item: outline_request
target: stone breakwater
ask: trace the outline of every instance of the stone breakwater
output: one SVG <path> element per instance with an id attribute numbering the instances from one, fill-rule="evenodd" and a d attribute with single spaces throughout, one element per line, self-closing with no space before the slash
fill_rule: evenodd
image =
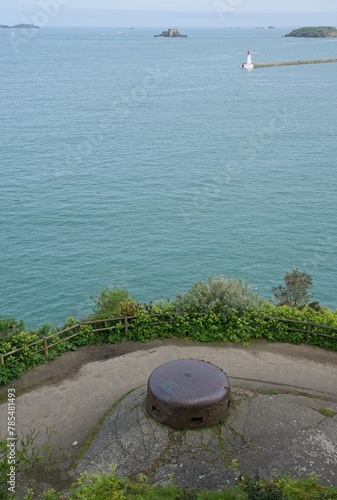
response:
<path id="1" fill-rule="evenodd" d="M 272 62 L 254 63 L 254 69 L 257 68 L 271 67 L 286 66 L 296 65 L 311 64 L 333 63 L 337 63 L 337 58 L 331 58 L 327 59 L 322 59 L 300 60 L 292 61 L 276 62 Z"/>

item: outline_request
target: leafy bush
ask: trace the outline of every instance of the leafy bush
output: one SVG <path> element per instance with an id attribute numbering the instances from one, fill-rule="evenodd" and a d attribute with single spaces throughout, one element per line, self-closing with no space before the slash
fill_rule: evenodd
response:
<path id="1" fill-rule="evenodd" d="M 133 316 L 137 314 L 137 312 L 141 311 L 143 308 L 141 304 L 133 299 L 129 298 L 126 300 L 124 300 L 120 302 L 118 309 L 118 315 L 121 316 Z"/>
<path id="2" fill-rule="evenodd" d="M 260 478 L 257 473 L 254 478 L 247 476 L 244 479 L 242 486 L 243 491 L 246 493 L 249 500 L 284 500 L 287 498 L 276 481 L 266 481 Z"/>
<path id="3" fill-rule="evenodd" d="M 323 307 L 319 312 L 307 306 L 300 310 L 287 306 L 277 307 L 275 311 L 275 317 L 289 319 L 305 322 L 310 322 L 316 324 L 337 328 L 337 312 Z M 311 326 L 311 331 L 309 341 L 309 345 L 316 346 L 332 350 L 337 350 L 337 331 L 330 330 L 317 326 Z M 297 332 L 289 332 L 285 333 L 284 337 L 279 339 L 277 338 L 274 340 L 280 340 L 299 344 L 302 342 L 306 342 L 307 334 L 305 324 L 299 325 L 294 324 L 292 328 L 303 329 L 303 333 Z M 316 334 L 322 334 L 331 336 L 332 338 L 323 337 Z M 289 322 L 287 325 L 290 326 Z"/>
<path id="4" fill-rule="evenodd" d="M 0 365 L 0 385 L 4 384 L 8 384 L 12 379 L 20 377 L 27 369 L 25 364 L 21 362 L 17 362 L 14 364 L 8 364 L 8 362 L 4 365 Z"/>
<path id="5" fill-rule="evenodd" d="M 37 334 L 36 332 L 30 331 L 26 331 L 13 335 L 6 340 L 8 341 L 1 343 L 1 353 L 4 354 L 9 353 L 18 349 L 22 349 L 17 353 L 11 354 L 6 359 L 6 364 L 10 364 L 13 362 L 22 362 L 29 368 L 33 367 L 41 363 L 41 357 L 44 359 L 40 352 L 43 348 L 43 342 Z M 33 343 L 35 345 L 28 346 Z"/>
<path id="6" fill-rule="evenodd" d="M 124 302 L 130 300 L 129 292 L 123 288 L 116 288 L 112 289 L 106 288 L 96 297 L 91 297 L 94 302 L 93 311 L 93 319 L 106 319 L 121 316 L 120 305 Z"/>
<path id="7" fill-rule="evenodd" d="M 197 342 L 208 342 L 217 341 L 221 342 L 226 340 L 226 321 L 219 315 L 212 313 L 206 314 L 194 314 L 174 315 L 172 319 L 172 336 L 193 340 Z"/>
<path id="8" fill-rule="evenodd" d="M 168 338 L 172 337 L 172 328 L 168 321 L 168 317 L 153 317 L 145 310 L 142 309 L 135 313 L 135 318 L 131 320 L 130 325 L 128 329 L 128 335 L 127 337 L 129 340 L 143 342 L 149 341 L 158 338 Z"/>
<path id="9" fill-rule="evenodd" d="M 174 312 L 175 310 L 173 303 L 169 300 L 158 300 L 160 301 L 156 301 L 153 305 L 151 302 L 151 311 L 149 311 L 153 314 L 169 314 Z M 145 309 L 148 310 L 149 308 L 145 306 Z"/>
<path id="10" fill-rule="evenodd" d="M 56 331 L 50 323 L 44 323 L 38 328 L 36 332 L 39 337 L 46 337 L 56 332 Z"/>
<path id="11" fill-rule="evenodd" d="M 45 362 L 43 347 L 43 337 L 54 334 L 47 344 L 59 344 L 48 349 L 48 358 L 52 359 L 69 350 L 75 350 L 79 346 L 121 342 L 127 340 L 144 342 L 159 338 L 183 338 L 198 342 L 234 342 L 246 344 L 252 340 L 264 338 L 273 342 L 287 342 L 299 344 L 307 341 L 307 323 L 310 322 L 311 333 L 308 344 L 332 350 L 337 350 L 337 331 L 326 330 L 323 325 L 337 328 L 337 312 L 325 308 L 278 306 L 263 300 L 249 288 L 248 284 L 239 279 L 231 280 L 210 277 L 207 282 L 197 281 L 185 295 L 178 295 L 174 301 L 160 301 L 143 305 L 131 298 L 128 291 L 124 289 L 103 290 L 96 299 L 93 315 L 89 324 L 84 323 L 80 324 L 75 318 L 68 318 L 65 327 L 73 330 L 55 332 L 51 324 L 46 323 L 35 331 L 24 331 L 18 330 L 24 324 L 11 319 L 0 319 L 0 324 L 4 325 L 11 334 L 1 339 L 0 352 L 5 354 L 22 347 L 21 352 L 6 356 L 4 366 L 0 365 L 0 383 L 5 384 L 28 369 Z M 118 320 L 122 315 L 133 316 L 128 318 L 126 332 L 124 319 Z M 304 324 L 293 324 L 277 318 L 300 321 Z M 73 333 L 80 333 L 71 339 L 64 340 Z M 320 336 L 323 333 L 332 337 Z M 292 331 L 292 327 L 299 331 Z M 36 344 L 28 347 L 32 343 Z"/>
<path id="12" fill-rule="evenodd" d="M 207 282 L 200 280 L 195 283 L 185 295 L 178 295 L 172 303 L 176 312 L 180 313 L 197 314 L 205 314 L 212 313 L 220 315 L 227 318 L 233 313 L 240 314 L 250 309 L 260 306 L 263 302 L 259 295 L 254 292 L 248 283 L 243 281 L 241 278 L 229 279 L 222 277 L 211 277 L 208 278 Z"/>
<path id="13" fill-rule="evenodd" d="M 7 318 L 1 315 L 0 316 L 0 342 L 2 341 L 1 340 L 8 337 L 8 336 L 16 334 L 21 332 L 25 330 L 25 326 L 23 321 L 21 320 L 17 320 L 13 318 Z"/>

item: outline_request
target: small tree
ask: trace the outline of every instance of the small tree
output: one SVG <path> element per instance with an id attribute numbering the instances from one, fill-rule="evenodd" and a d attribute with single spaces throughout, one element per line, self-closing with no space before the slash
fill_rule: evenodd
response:
<path id="1" fill-rule="evenodd" d="M 129 293 L 126 289 L 122 288 L 117 288 L 111 289 L 107 288 L 102 290 L 99 295 L 91 298 L 94 302 L 93 311 L 94 312 L 93 319 L 105 319 L 114 317 L 118 317 L 121 313 L 120 308 L 121 303 L 130 299 Z"/>
<path id="2" fill-rule="evenodd" d="M 307 305 L 313 294 L 309 293 L 308 289 L 312 287 L 312 279 L 311 275 L 296 268 L 289 272 L 287 272 L 283 278 L 285 285 L 280 285 L 272 288 L 272 292 L 277 302 L 280 304 L 288 305 L 292 307 L 298 307 L 302 305 Z"/>

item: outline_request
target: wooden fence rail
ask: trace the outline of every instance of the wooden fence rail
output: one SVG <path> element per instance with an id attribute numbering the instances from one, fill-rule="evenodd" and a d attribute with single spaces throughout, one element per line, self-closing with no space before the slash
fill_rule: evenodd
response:
<path id="1" fill-rule="evenodd" d="M 34 352 L 43 352 L 46 360 L 48 360 L 48 353 L 51 348 L 68 341 L 76 337 L 82 333 L 81 328 L 85 326 L 89 326 L 103 324 L 103 328 L 94 328 L 91 333 L 101 333 L 114 330 L 117 326 L 106 326 L 107 323 L 119 323 L 124 330 L 125 337 L 133 323 L 129 320 L 134 320 L 137 316 L 122 316 L 122 317 L 97 320 L 77 323 L 64 329 L 19 348 L 3 354 L 0 352 L 0 364 L 4 366 L 6 357 L 14 355 L 22 351 L 41 343 L 41 348 Z M 288 327 L 288 331 L 295 331 L 306 335 L 306 342 L 309 343 L 310 339 L 313 335 L 333 339 L 337 341 L 337 335 L 330 335 L 319 332 L 313 331 L 314 328 L 324 329 L 337 332 L 337 328 L 308 321 L 303 321 L 274 317 L 266 317 L 266 319 L 279 321 L 296 325 L 302 325 L 306 328 L 296 328 Z M 172 325 L 173 319 L 178 314 L 170 313 L 164 313 L 160 314 L 150 314 L 149 317 L 157 319 L 161 317 L 167 318 L 166 321 L 154 321 L 148 324 L 148 326 L 160 324 L 165 324 Z M 62 338 L 53 343 L 47 342 L 56 337 L 62 336 L 69 332 L 74 332 L 70 335 Z M 12 360 L 10 364 L 14 363 L 18 360 Z"/>
<path id="2" fill-rule="evenodd" d="M 307 334 L 306 335 L 306 341 L 308 344 L 312 335 L 320 336 L 328 338 L 337 340 L 337 336 L 329 335 L 318 332 L 313 331 L 313 328 L 319 328 L 337 332 L 337 328 L 326 325 L 319 324 L 308 321 L 307 322 L 303 321 L 289 319 L 283 318 L 271 317 L 267 319 L 275 320 L 287 323 L 292 323 L 300 325 L 301 324 L 307 327 L 304 329 L 300 329 L 292 328 L 288 327 L 288 331 L 293 331 Z"/>

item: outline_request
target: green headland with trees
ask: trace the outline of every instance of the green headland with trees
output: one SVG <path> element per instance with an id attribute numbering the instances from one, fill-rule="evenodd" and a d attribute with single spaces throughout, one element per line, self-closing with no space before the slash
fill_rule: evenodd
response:
<path id="1" fill-rule="evenodd" d="M 316 38 L 320 38 L 337 37 L 337 29 L 334 27 L 327 27 L 322 26 L 318 27 L 304 27 L 296 29 L 285 35 L 285 37 L 295 37 Z"/>

